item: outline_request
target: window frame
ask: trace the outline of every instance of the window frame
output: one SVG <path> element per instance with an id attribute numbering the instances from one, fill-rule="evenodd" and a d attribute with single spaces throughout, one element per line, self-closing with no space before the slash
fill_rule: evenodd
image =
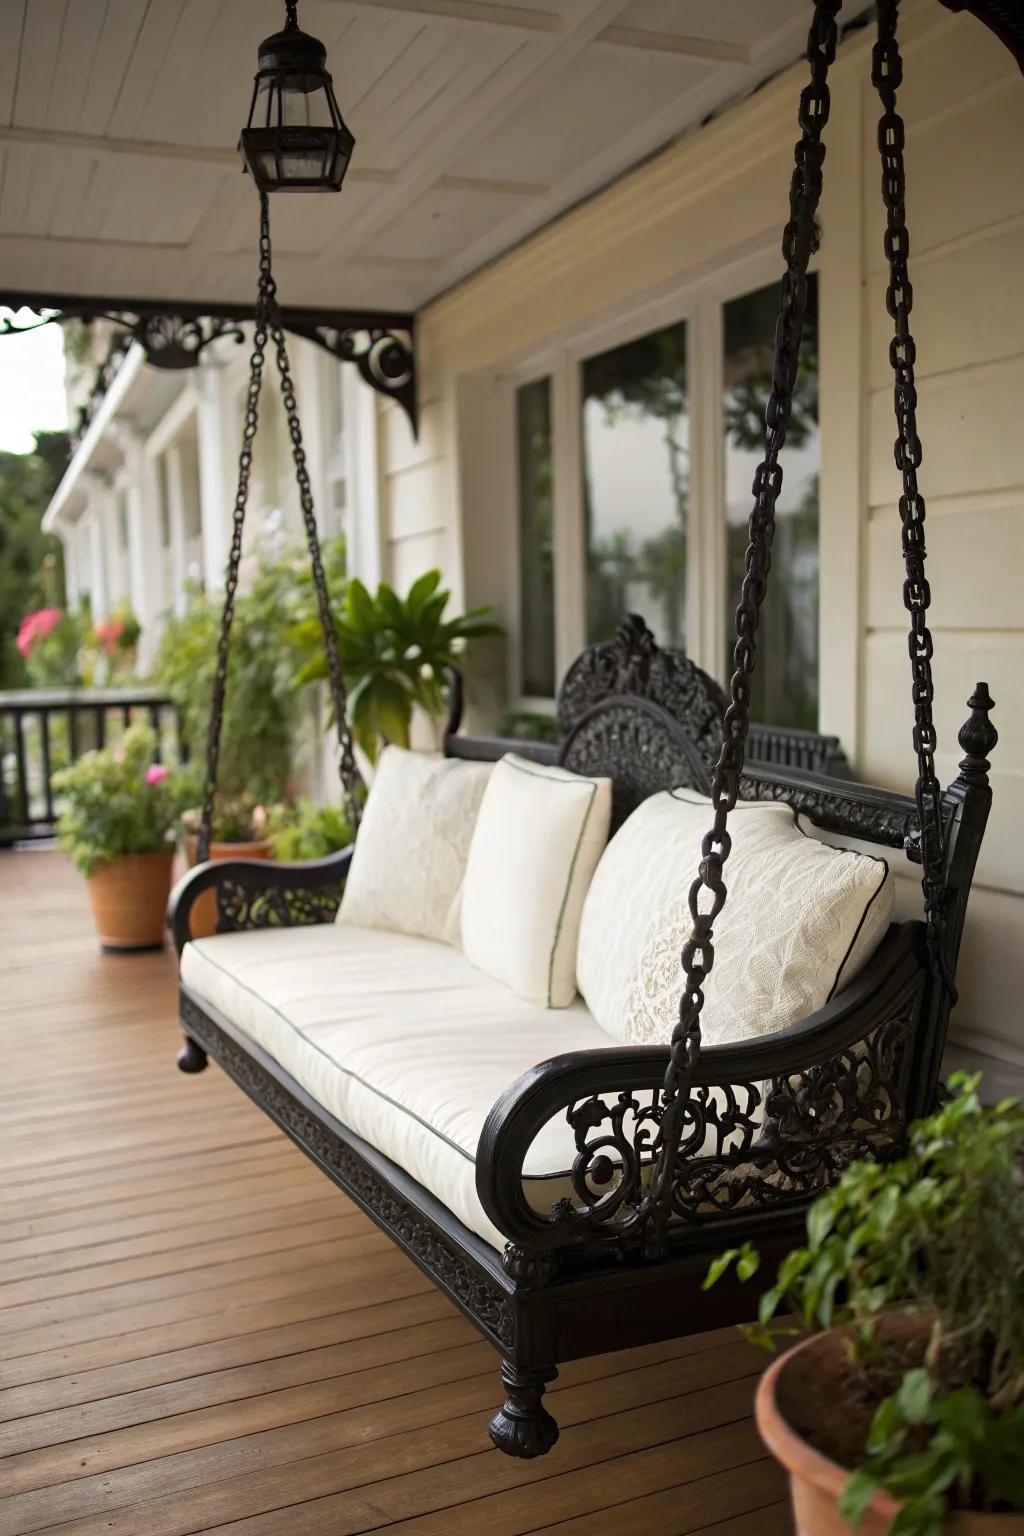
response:
<path id="1" fill-rule="evenodd" d="M 724 509 L 725 457 L 723 395 L 724 305 L 743 294 L 778 283 L 780 272 L 777 239 L 765 237 L 682 283 L 645 293 L 551 337 L 540 347 L 511 361 L 498 375 L 503 451 L 507 467 L 506 522 L 511 531 L 506 599 L 509 628 L 507 651 L 507 695 L 511 711 L 553 712 L 555 701 L 522 694 L 519 571 L 520 504 L 515 444 L 515 389 L 549 376 L 552 395 L 555 627 L 555 672 L 559 681 L 586 644 L 586 536 L 582 473 L 581 369 L 583 360 L 680 321 L 686 323 L 687 399 L 690 430 L 691 521 L 688 530 L 686 655 L 719 681 L 727 681 L 726 621 L 733 602 L 725 592 L 726 536 Z M 819 351 L 825 355 L 821 267 L 816 259 L 811 265 L 819 284 Z M 819 730 L 823 673 L 819 607 Z M 819 538 L 824 566 L 824 497 L 820 508 Z"/>

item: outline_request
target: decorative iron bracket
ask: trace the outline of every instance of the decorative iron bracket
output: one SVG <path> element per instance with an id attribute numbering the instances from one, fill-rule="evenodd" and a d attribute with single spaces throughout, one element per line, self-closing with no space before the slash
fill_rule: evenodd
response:
<path id="1" fill-rule="evenodd" d="M 0 337 L 74 319 L 87 323 L 102 319 L 122 328 L 124 333 L 101 364 L 92 396 L 92 416 L 132 340 L 140 343 L 149 364 L 169 371 L 196 367 L 205 348 L 223 337 L 243 341 L 242 322 L 253 319 L 252 308 L 244 305 L 188 303 L 179 301 L 117 300 L 0 290 L 0 311 L 11 311 L 7 316 L 0 315 Z M 414 316 L 406 313 L 281 306 L 279 312 L 284 329 L 320 346 L 341 361 L 354 363 L 365 383 L 402 407 L 416 436 L 418 432 L 414 346 Z M 33 319 L 20 323 L 16 314 L 25 308 L 33 313 Z"/>

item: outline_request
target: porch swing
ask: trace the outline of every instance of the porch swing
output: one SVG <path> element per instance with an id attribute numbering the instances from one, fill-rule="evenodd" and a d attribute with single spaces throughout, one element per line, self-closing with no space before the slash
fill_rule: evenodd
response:
<path id="1" fill-rule="evenodd" d="M 879 127 L 917 779 L 914 797 L 745 758 L 759 621 L 765 591 L 807 296 L 830 100 L 827 75 L 837 47 L 838 0 L 815 0 L 806 54 L 811 79 L 801 93 L 764 453 L 754 483 L 748 547 L 736 618 L 735 668 L 724 715 L 712 683 L 682 655 L 659 648 L 637 618 L 625 620 L 615 641 L 589 648 L 571 668 L 559 693 L 557 746 L 466 736 L 459 732 L 459 678 L 454 678 L 443 758 L 456 764 L 498 763 L 510 747 L 545 772 L 611 778 L 613 831 L 659 795 L 709 796 L 710 830 L 703 836 L 697 874 L 684 897 L 683 992 L 671 1038 L 656 1044 L 630 1044 L 603 1032 L 584 1009 L 531 1011 L 494 983 L 492 1012 L 458 1038 L 458 1026 L 431 1016 L 432 990 L 441 975 L 477 974 L 457 948 L 335 921 L 360 837 L 351 850 L 309 864 L 200 863 L 172 897 L 170 921 L 182 967 L 180 1068 L 198 1073 L 210 1057 L 442 1288 L 500 1352 L 506 1400 L 489 1427 L 498 1449 L 524 1458 L 547 1453 L 558 1437 L 542 1398 L 559 1362 L 693 1333 L 748 1318 L 750 1295 L 728 1280 L 706 1294 L 700 1287 L 710 1253 L 754 1235 L 770 1257 L 798 1241 L 808 1202 L 857 1156 L 892 1157 L 910 1121 L 934 1103 L 969 893 L 991 800 L 987 756 L 997 742 L 984 682 L 969 700 L 960 773 L 944 791 L 937 778 L 901 120 L 895 106 L 903 68 L 896 38 L 898 0 L 880 0 L 872 76 L 883 106 Z M 732 812 L 779 801 L 824 841 L 837 834 L 875 853 L 899 849 L 921 864 L 923 920 L 892 923 L 851 982 L 787 1028 L 701 1048 L 715 928 L 724 928 Z M 354 828 L 366 803 L 347 726 L 344 685 L 272 274 L 267 185 L 260 184 L 260 285 L 255 340 L 208 744 L 200 857 L 206 857 L 249 475 L 267 340 L 273 342 L 281 379 L 341 744 L 338 770 Z M 364 1029 L 358 1067 L 333 1046 L 312 1046 L 294 1004 L 296 979 L 381 1029 Z M 464 1058 L 485 1038 L 498 1092 L 463 1107 L 462 1133 L 438 1123 L 438 1103 L 462 1092 Z M 201 894 L 216 892 L 219 921 L 216 937 L 190 941 L 190 913 Z M 550 1165 L 551 1136 L 570 1142 L 570 1167 Z M 266 956 L 288 954 L 294 982 L 283 981 Z M 343 1022 L 321 1041 L 356 1038 L 356 1025 Z M 373 1055 L 375 1033 L 396 1042 L 388 1059 Z M 416 1031 L 430 1019 L 429 1062 Z"/>

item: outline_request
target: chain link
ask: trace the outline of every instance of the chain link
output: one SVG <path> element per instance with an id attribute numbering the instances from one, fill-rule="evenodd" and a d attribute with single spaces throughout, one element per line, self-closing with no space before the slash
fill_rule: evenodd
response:
<path id="1" fill-rule="evenodd" d="M 895 462 L 904 482 L 899 504 L 905 572 L 903 602 L 910 615 L 909 645 L 914 713 L 913 741 L 918 771 L 915 793 L 920 827 L 924 904 L 931 963 L 955 999 L 955 988 L 944 945 L 944 908 L 942 792 L 935 770 L 936 731 L 933 719 L 932 639 L 927 622 L 931 591 L 925 575 L 925 503 L 917 482 L 923 452 L 916 421 L 917 392 L 915 382 L 916 347 L 909 325 L 914 296 L 908 270 L 909 242 L 905 210 L 904 122 L 896 110 L 898 88 L 902 81 L 902 61 L 897 39 L 899 0 L 878 0 L 877 37 L 872 56 L 872 79 L 883 108 L 877 129 L 882 171 L 881 186 L 886 215 L 884 247 L 889 269 L 886 303 L 895 328 L 888 354 L 894 377 L 894 403 L 898 435 L 894 447 Z"/>
<path id="2" fill-rule="evenodd" d="M 774 346 L 772 386 L 766 409 L 765 454 L 755 473 L 745 572 L 735 617 L 736 633 L 729 704 L 724 717 L 724 743 L 712 778 L 713 827 L 703 839 L 699 869 L 687 896 L 693 930 L 680 955 L 686 979 L 663 1088 L 665 1108 L 659 1140 L 659 1157 L 642 1213 L 645 1218 L 664 1218 L 694 1070 L 700 1051 L 704 984 L 714 965 L 713 927 L 728 898 L 723 872 L 732 847 L 726 821 L 737 800 L 749 726 L 753 675 L 757 661 L 757 632 L 770 569 L 776 505 L 784 477 L 778 458 L 788 431 L 807 301 L 807 267 L 817 243 L 816 214 L 821 191 L 825 147 L 820 139 L 831 109 L 827 72 L 836 55 L 839 0 L 816 0 L 806 53 L 812 77 L 801 93 L 799 111 L 800 138 L 795 147 L 795 163 L 790 186 L 790 214 L 781 243 L 786 269 L 782 279 Z M 703 894 L 710 896 L 710 905 L 701 911 Z"/>
<path id="3" fill-rule="evenodd" d="M 329 680 L 339 737 L 339 771 L 354 832 L 359 824 L 362 783 L 355 760 L 346 721 L 346 696 L 320 549 L 313 501 L 284 336 L 277 314 L 277 291 L 272 269 L 268 198 L 266 192 L 260 190 L 259 276 L 254 334 L 232 527 L 208 733 L 201 822 L 197 842 L 197 860 L 204 863 L 209 854 L 229 661 L 230 641 L 238 583 L 254 443 L 259 424 L 259 407 L 269 333 L 274 342 L 308 543 L 328 664 Z"/>

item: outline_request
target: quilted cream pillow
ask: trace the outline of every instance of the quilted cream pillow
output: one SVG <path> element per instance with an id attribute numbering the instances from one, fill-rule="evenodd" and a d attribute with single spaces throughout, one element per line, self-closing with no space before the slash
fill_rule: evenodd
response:
<path id="1" fill-rule="evenodd" d="M 705 985 L 702 1033 L 707 1045 L 743 1040 L 783 1030 L 817 1009 L 854 977 L 876 948 L 892 919 L 895 884 L 886 860 L 832 847 L 805 836 L 787 806 L 758 802 L 739 802 L 728 820 L 734 847 L 726 866 L 727 902 L 714 931 L 714 968 Z M 596 1021 L 616 1039 L 639 1044 L 667 1043 L 677 1022 L 682 983 L 680 953 L 691 928 L 687 896 L 699 864 L 701 841 L 714 819 L 709 799 L 688 790 L 673 790 L 651 796 L 626 820 L 603 855 L 585 900 L 576 968 L 580 989 Z"/>
<path id="2" fill-rule="evenodd" d="M 544 1007 L 567 1007 L 576 995 L 576 957 L 581 909 L 595 868 L 607 841 L 611 809 L 611 780 L 590 778 L 508 754 L 497 764 L 484 794 L 468 858 L 461 917 L 463 949 L 471 962 L 521 996 Z"/>
<path id="3" fill-rule="evenodd" d="M 389 746 L 382 753 L 366 803 L 337 921 L 455 943 L 459 942 L 459 907 L 467 857 L 479 807 L 494 764 L 466 762 Z"/>

